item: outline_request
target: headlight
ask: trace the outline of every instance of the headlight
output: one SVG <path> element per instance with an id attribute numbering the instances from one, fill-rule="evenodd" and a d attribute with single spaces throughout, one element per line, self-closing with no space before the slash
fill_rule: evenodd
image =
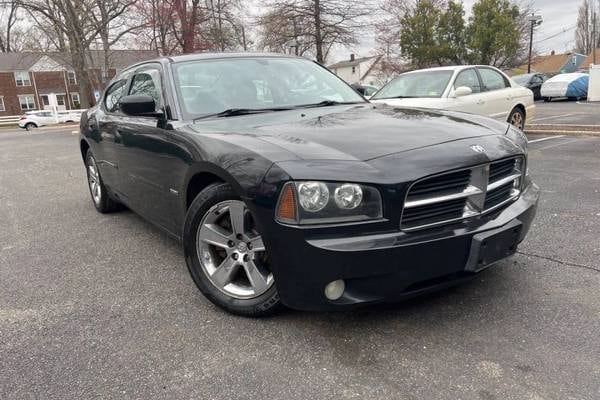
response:
<path id="1" fill-rule="evenodd" d="M 351 183 L 340 183 L 313 181 L 287 182 L 281 193 L 276 210 L 276 217 L 279 222 L 298 224 L 317 224 L 355 222 L 382 218 L 382 202 L 380 193 L 375 187 Z"/>
<path id="2" fill-rule="evenodd" d="M 335 189 L 334 195 L 334 199 L 337 206 L 341 209 L 354 209 L 359 206 L 362 201 L 363 193 L 361 186 L 356 184 L 343 184 Z"/>
<path id="3" fill-rule="evenodd" d="M 507 130 L 506 135 L 510 140 L 518 146 L 526 153 L 528 149 L 528 140 L 524 133 L 524 132 L 510 124 Z"/>
<path id="4" fill-rule="evenodd" d="M 511 141 L 521 148 L 525 155 L 524 165 L 525 171 L 525 175 L 529 177 L 529 168 L 527 160 L 528 156 L 528 140 L 524 132 L 519 129 L 514 127 L 512 124 L 508 124 L 509 126 L 506 135 Z M 523 168 L 523 166 L 520 167 Z"/>
<path id="5" fill-rule="evenodd" d="M 297 185 L 298 197 L 300 204 L 305 211 L 314 213 L 323 210 L 329 201 L 329 191 L 327 185 L 321 182 L 308 181 L 310 182 L 301 182 Z"/>

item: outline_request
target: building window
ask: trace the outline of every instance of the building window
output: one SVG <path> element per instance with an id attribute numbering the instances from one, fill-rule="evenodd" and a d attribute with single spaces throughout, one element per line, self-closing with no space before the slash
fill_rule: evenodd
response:
<path id="1" fill-rule="evenodd" d="M 31 86 L 31 82 L 30 78 L 29 73 L 28 71 L 15 71 L 14 74 L 16 85 L 17 86 Z"/>
<path id="2" fill-rule="evenodd" d="M 69 71 L 68 70 L 67 75 L 68 84 L 73 85 L 77 84 L 77 82 L 76 75 L 74 71 Z"/>
<path id="3" fill-rule="evenodd" d="M 57 106 L 65 106 L 66 102 L 66 96 L 63 94 L 57 94 L 56 97 Z"/>
<path id="4" fill-rule="evenodd" d="M 42 95 L 40 96 L 41 100 L 43 106 L 49 106 L 50 104 L 49 100 L 49 96 L 47 95 Z"/>
<path id="5" fill-rule="evenodd" d="M 33 95 L 21 95 L 19 96 L 18 96 L 21 109 L 25 111 L 30 110 L 34 110 L 35 108 L 35 100 Z"/>
<path id="6" fill-rule="evenodd" d="M 4 98 L 0 96 L 0 112 L 2 112 L 6 111 L 5 108 L 4 102 Z"/>
<path id="7" fill-rule="evenodd" d="M 77 109 L 81 106 L 79 93 L 71 93 L 70 95 L 71 97 L 73 108 Z"/>

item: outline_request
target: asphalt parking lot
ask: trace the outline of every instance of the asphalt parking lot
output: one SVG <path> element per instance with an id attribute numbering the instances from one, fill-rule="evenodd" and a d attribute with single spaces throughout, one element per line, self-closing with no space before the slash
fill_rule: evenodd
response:
<path id="1" fill-rule="evenodd" d="M 589 126 L 593 125 L 600 126 L 600 103 L 589 103 L 585 101 L 571 101 L 558 99 L 547 103 L 542 101 L 536 102 L 536 113 L 535 117 L 530 124 L 573 125 L 584 125 Z"/>
<path id="2" fill-rule="evenodd" d="M 170 399 L 517 399 L 521 400 L 560 399 L 595 400 L 600 398 L 600 137 L 531 137 L 530 171 L 543 192 L 536 223 L 515 257 L 488 270 L 467 284 L 406 303 L 339 313 L 308 313 L 289 311 L 269 319 L 254 320 L 231 316 L 217 309 L 201 296 L 189 277 L 179 244 L 129 211 L 104 216 L 96 212 L 90 201 L 76 135 L 70 129 L 39 130 L 31 134 L 10 130 L 0 130 L 0 399 L 89 399 L 93 398 Z"/>

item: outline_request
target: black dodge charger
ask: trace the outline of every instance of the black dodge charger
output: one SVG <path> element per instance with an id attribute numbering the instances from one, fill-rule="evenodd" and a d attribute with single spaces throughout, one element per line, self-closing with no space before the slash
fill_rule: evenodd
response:
<path id="1" fill-rule="evenodd" d="M 330 310 L 379 302 L 394 301 L 447 287 L 472 277 L 492 264 L 513 254 L 527 233 L 536 212 L 539 190 L 527 173 L 527 141 L 522 132 L 505 123 L 478 116 L 451 112 L 373 106 L 324 67 L 303 58 L 265 54 L 199 54 L 157 59 L 131 66 L 113 79 L 98 105 L 82 116 L 80 143 L 93 204 L 102 214 L 126 206 L 182 241 L 186 263 L 196 285 L 210 301 L 233 313 L 251 316 L 267 315 L 286 305 L 295 309 Z"/>

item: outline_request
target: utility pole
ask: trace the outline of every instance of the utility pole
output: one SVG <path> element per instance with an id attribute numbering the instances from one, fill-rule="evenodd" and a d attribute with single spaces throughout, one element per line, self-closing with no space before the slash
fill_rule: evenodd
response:
<path id="1" fill-rule="evenodd" d="M 531 60 L 532 56 L 533 38 L 534 28 L 542 23 L 542 18 L 540 15 L 536 15 L 532 13 L 532 14 L 529 20 L 531 24 L 530 33 L 529 55 L 528 60 L 528 73 L 531 73 Z"/>

